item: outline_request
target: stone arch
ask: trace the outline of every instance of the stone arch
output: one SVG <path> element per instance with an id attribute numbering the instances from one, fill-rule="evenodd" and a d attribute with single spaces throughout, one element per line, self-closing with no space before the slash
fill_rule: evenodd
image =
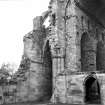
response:
<path id="1" fill-rule="evenodd" d="M 85 78 L 84 84 L 84 88 L 85 92 L 84 90 L 85 94 L 84 92 L 85 96 L 84 99 L 85 103 L 94 104 L 101 104 L 101 98 L 100 85 L 96 76 L 97 75 L 92 74 L 90 75 Z"/>
<path id="2" fill-rule="evenodd" d="M 97 71 L 101 71 L 105 70 L 105 42 L 102 40 L 97 43 L 97 47 L 96 60 Z"/>
<path id="3" fill-rule="evenodd" d="M 43 69 L 44 67 L 43 71 L 44 69 L 44 74 L 46 78 L 46 82 L 45 87 L 46 87 L 45 92 L 46 90 L 47 99 L 50 100 L 52 95 L 53 87 L 53 81 L 52 76 L 53 78 L 52 69 L 52 60 L 51 49 L 49 44 L 49 40 L 47 40 L 45 44 L 43 55 Z"/>
<path id="4" fill-rule="evenodd" d="M 93 37 L 90 37 L 88 33 L 86 32 L 85 31 L 82 35 L 81 40 L 81 67 L 82 71 L 95 71 L 96 69 L 96 43 Z"/>

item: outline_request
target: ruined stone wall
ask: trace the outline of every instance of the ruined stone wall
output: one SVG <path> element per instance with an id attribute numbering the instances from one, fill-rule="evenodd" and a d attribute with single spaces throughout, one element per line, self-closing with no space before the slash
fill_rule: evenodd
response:
<path id="1" fill-rule="evenodd" d="M 67 69 L 73 71 L 90 71 L 94 71 L 98 68 L 97 67 L 96 62 L 100 62 L 102 63 L 100 64 L 97 63 L 99 65 L 101 65 L 101 69 L 104 68 L 105 65 L 102 62 L 104 62 L 104 60 L 98 60 L 102 58 L 98 57 L 97 59 L 97 53 L 98 50 L 101 54 L 98 53 L 98 54 L 104 58 L 105 54 L 101 52 L 104 52 L 104 40 L 102 38 L 102 34 L 104 38 L 103 32 L 104 34 L 104 27 L 102 26 L 93 18 L 85 11 L 84 10 L 81 6 L 81 5 L 77 3 L 73 0 L 72 0 L 71 4 L 68 6 L 67 11 L 67 17 L 66 24 L 67 42 L 66 47 L 67 45 L 66 57 L 67 55 L 66 61 L 67 65 Z M 103 42 L 103 48 L 102 45 L 100 47 L 102 47 L 102 50 L 99 51 L 99 48 L 97 50 L 97 44 L 101 41 L 102 44 Z M 100 69 L 99 67 L 98 69 Z"/>
<path id="2" fill-rule="evenodd" d="M 91 74 L 89 73 L 95 71 L 104 72 L 105 70 L 105 36 L 104 38 L 105 31 L 103 26 L 93 17 L 86 11 L 82 7 L 79 2 L 76 2 L 76 0 L 51 0 L 49 8 L 49 11 L 45 12 L 44 15 L 36 17 L 33 21 L 33 30 L 24 36 L 24 52 L 23 57 L 27 58 L 29 61 L 28 69 L 24 69 L 20 68 L 16 75 L 17 80 L 17 84 L 13 85 L 5 86 L 4 92 L 10 91 L 12 90 L 13 95 L 8 97 L 4 97 L 0 102 L 3 103 L 8 103 L 32 101 L 39 102 L 48 100 L 49 102 L 50 98 L 52 102 L 56 102 L 76 104 L 78 103 L 83 104 L 85 103 L 85 93 L 84 82 L 86 78 Z M 104 105 L 105 102 L 105 94 L 104 96 L 105 84 L 104 82 L 105 78 L 105 74 L 97 73 L 96 75 L 98 82 L 99 80 L 101 95 L 101 100 Z M 45 28 L 43 24 L 45 20 L 49 15 L 50 19 L 50 24 L 48 28 Z M 14 93 L 13 90 L 17 90 Z M 1 89 L 2 91 L 2 87 L 0 87 Z M 0 94 L 3 95 L 3 93 Z"/>
<path id="3" fill-rule="evenodd" d="M 58 102 L 64 103 L 75 104 L 84 104 L 85 102 L 85 97 L 86 95 L 85 90 L 86 92 L 85 87 L 86 89 L 85 84 L 85 83 L 91 73 L 90 74 L 86 73 L 82 73 L 78 74 L 80 73 L 74 74 L 76 73 L 72 74 L 72 76 L 68 75 L 61 75 L 57 77 L 56 82 L 56 87 L 57 85 L 55 92 L 56 96 L 55 94 L 55 100 L 56 104 Z M 94 75 L 92 76 L 94 77 L 98 80 L 99 84 L 100 90 L 99 90 L 101 94 L 101 103 L 104 105 L 105 103 L 105 97 L 104 93 L 105 89 L 105 81 L 104 83 L 105 78 L 105 74 L 97 73 Z M 64 93 L 65 91 L 66 88 L 66 94 Z M 65 85 L 67 86 L 64 86 Z"/>
<path id="4" fill-rule="evenodd" d="M 47 40 L 48 29 L 44 27 L 43 23 L 43 19 L 42 16 L 41 16 L 34 18 L 34 26 L 32 31 L 25 35 L 23 40 L 24 42 L 24 53 L 22 59 L 22 61 L 20 65 L 19 69 L 15 75 L 14 77 L 17 81 L 17 84 L 14 84 L 16 91 L 16 93 L 12 92 L 15 96 L 13 95 L 7 97 L 9 98 L 4 97 L 2 98 L 5 98 L 0 101 L 2 103 L 7 103 L 24 102 L 31 101 L 40 102 L 49 101 L 52 95 L 52 66 L 51 51 L 50 46 Z M 8 86 L 5 85 L 6 90 L 4 90 L 4 92 L 8 92 L 11 87 L 13 87 L 13 86 L 9 84 Z M 29 64 L 26 63 L 25 60 L 26 59 L 30 60 L 29 61 Z M 23 63 L 24 61 L 25 63 L 25 64 Z M 27 67 L 28 66 L 28 69 Z M 13 89 L 12 90 L 13 92 Z"/>
<path id="5" fill-rule="evenodd" d="M 104 61 L 105 56 L 104 49 L 104 27 L 93 17 L 84 10 L 78 3 L 73 0 L 71 0 L 68 4 L 67 8 L 64 10 L 66 10 L 65 17 L 65 22 L 62 26 L 65 24 L 65 31 L 63 35 L 65 36 L 65 44 L 66 52 L 65 65 L 64 69 L 66 71 L 60 74 L 56 75 L 55 84 L 54 98 L 54 102 L 58 102 L 69 103 L 73 104 L 74 103 L 79 103 L 84 104 L 85 102 L 85 93 L 84 82 L 86 78 L 89 74 L 87 73 L 95 71 L 104 72 L 104 68 L 105 64 L 104 65 L 105 59 Z M 105 89 L 104 86 L 105 85 L 104 82 L 105 74 L 103 74 L 97 73 L 97 77 L 99 82 L 101 94 L 101 102 L 104 104 L 105 97 L 103 93 Z M 67 2 L 62 1 L 63 6 L 66 5 Z M 77 73 L 79 72 L 85 72 L 83 73 Z M 59 13 L 62 13 L 63 15 L 63 11 Z"/>
<path id="6" fill-rule="evenodd" d="M 44 42 L 46 35 L 46 31 L 44 27 L 40 26 L 41 27 L 35 26 L 38 28 L 36 29 L 34 25 L 34 29 L 32 33 L 27 36 L 25 36 L 24 41 L 24 55 L 28 57 L 29 58 L 31 62 L 30 64 L 30 68 L 29 70 L 27 82 L 28 86 L 26 92 L 28 92 L 28 100 L 35 101 L 35 100 L 38 101 L 43 101 L 50 97 L 48 94 L 49 94 L 47 88 L 48 90 L 47 86 L 48 84 L 48 80 L 47 76 L 50 76 L 46 74 L 48 70 L 49 69 L 44 68 L 45 66 L 44 67 L 43 56 L 44 56 L 43 53 L 43 48 Z M 21 93 L 20 97 L 24 96 L 24 94 L 22 95 Z M 27 84 L 25 83 L 24 83 L 25 85 Z M 22 85 L 21 85 L 22 87 L 24 86 Z"/>

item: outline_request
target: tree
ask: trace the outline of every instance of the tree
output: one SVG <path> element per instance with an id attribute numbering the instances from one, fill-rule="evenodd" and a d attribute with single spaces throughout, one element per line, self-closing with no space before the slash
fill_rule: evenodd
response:
<path id="1" fill-rule="evenodd" d="M 0 77 L 7 78 L 5 79 L 12 78 L 10 77 L 14 74 L 16 67 L 16 65 L 14 64 L 7 63 L 3 63 L 1 66 L 0 71 L 0 75 L 3 75 L 1 76 Z"/>

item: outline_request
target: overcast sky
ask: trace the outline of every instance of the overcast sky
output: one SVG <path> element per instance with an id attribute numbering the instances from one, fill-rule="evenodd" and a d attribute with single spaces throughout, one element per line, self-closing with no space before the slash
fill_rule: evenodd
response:
<path id="1" fill-rule="evenodd" d="M 32 21 L 35 16 L 40 15 L 41 15 L 41 13 L 47 10 L 49 2 L 49 0 L 0 0 L 0 65 L 4 62 L 16 63 L 18 66 L 21 60 L 21 56 L 23 55 L 23 36 L 28 33 L 28 32 L 32 30 L 33 26 L 33 22 Z"/>

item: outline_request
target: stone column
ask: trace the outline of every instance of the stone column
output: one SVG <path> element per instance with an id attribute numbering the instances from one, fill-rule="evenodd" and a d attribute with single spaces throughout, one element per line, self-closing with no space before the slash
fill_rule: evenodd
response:
<path id="1" fill-rule="evenodd" d="M 61 74 L 63 74 L 64 70 L 64 49 L 59 47 L 57 47 L 53 49 L 52 54 L 53 52 L 52 56 L 53 66 L 52 65 L 53 69 L 53 95 L 52 99 L 53 97 L 52 102 L 55 103 L 57 102 L 57 92 L 56 87 L 57 89 L 56 85 L 57 77 Z"/>
<path id="2" fill-rule="evenodd" d="M 101 88 L 101 101 L 102 105 L 105 105 L 105 81 L 104 83 L 105 79 L 103 76 L 103 78 Z"/>

